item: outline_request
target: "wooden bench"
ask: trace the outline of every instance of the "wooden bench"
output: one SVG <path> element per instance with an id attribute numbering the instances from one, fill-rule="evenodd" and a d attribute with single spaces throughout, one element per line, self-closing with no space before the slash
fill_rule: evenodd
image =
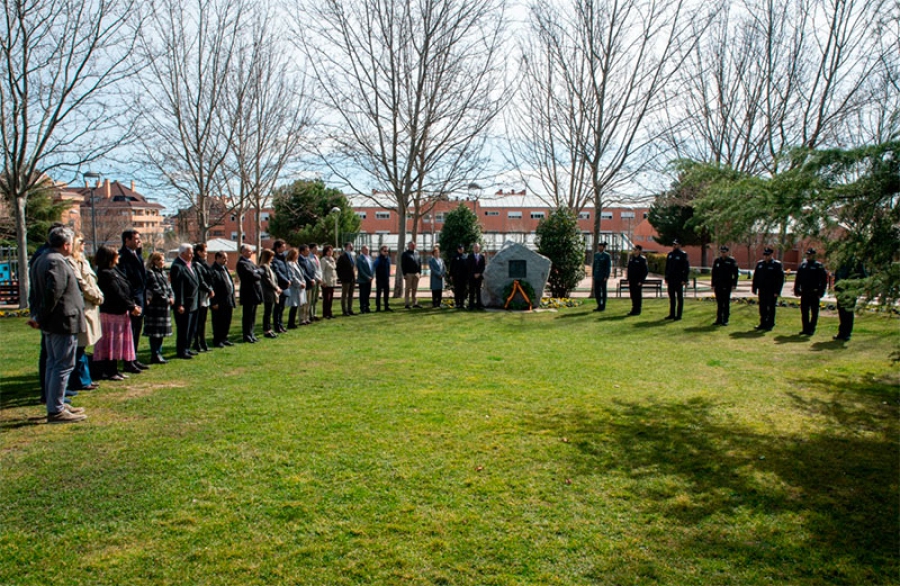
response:
<path id="1" fill-rule="evenodd" d="M 663 279 L 646 279 L 642 285 L 642 290 L 651 289 L 656 291 L 656 297 L 662 297 L 662 291 Z M 621 297 L 623 290 L 629 290 L 629 282 L 625 279 L 619 279 L 617 287 L 617 296 Z"/>
<path id="2" fill-rule="evenodd" d="M 0 284 L 0 304 L 18 305 L 19 301 L 19 296 L 18 281 L 7 281 Z"/>

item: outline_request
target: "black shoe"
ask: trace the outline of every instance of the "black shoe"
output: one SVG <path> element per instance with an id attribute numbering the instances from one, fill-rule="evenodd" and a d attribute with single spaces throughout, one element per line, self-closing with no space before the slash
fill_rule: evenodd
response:
<path id="1" fill-rule="evenodd" d="M 195 356 L 199 354 L 199 352 L 192 350 L 188 350 L 185 352 L 191 355 L 191 356 Z"/>
<path id="2" fill-rule="evenodd" d="M 715 326 L 719 326 L 723 325 L 721 321 L 717 320 L 711 325 Z"/>
<path id="3" fill-rule="evenodd" d="M 269 331 L 264 333 L 264 337 L 272 339 L 274 339 L 278 337 L 278 335 L 272 331 Z"/>
<path id="4" fill-rule="evenodd" d="M 725 321 L 720 323 L 721 326 L 727 326 L 729 325 L 727 321 Z"/>
<path id="5" fill-rule="evenodd" d="M 349 316 L 353 316 L 357 315 L 356 313 L 352 311 L 348 311 L 347 314 Z"/>
<path id="6" fill-rule="evenodd" d="M 254 338 L 250 336 L 244 336 L 243 338 L 243 342 L 246 343 L 254 343 L 256 342 L 255 338 Z"/>
<path id="7" fill-rule="evenodd" d="M 207 352 L 210 350 L 208 345 L 204 342 L 202 346 L 201 347 L 201 351 L 206 352 Z"/>
<path id="8" fill-rule="evenodd" d="M 135 374 L 139 374 L 143 371 L 142 370 L 131 363 L 126 363 L 123 369 L 125 372 Z"/>
<path id="9" fill-rule="evenodd" d="M 676 319 L 675 316 L 670 314 L 663 319 L 668 320 L 672 320 Z"/>
<path id="10" fill-rule="evenodd" d="M 296 329 L 299 327 L 295 324 L 289 324 L 287 327 L 287 329 Z"/>
<path id="11" fill-rule="evenodd" d="M 593 310 L 595 312 L 599 312 L 603 310 L 599 307 L 598 307 Z"/>
<path id="12" fill-rule="evenodd" d="M 423 307 L 420 304 L 416 303 L 413 306 L 413 308 L 417 308 L 421 309 Z"/>
<path id="13" fill-rule="evenodd" d="M 228 346 L 229 347 L 234 346 L 234 344 L 228 340 L 225 340 L 221 342 L 224 346 Z"/>
<path id="14" fill-rule="evenodd" d="M 682 317 L 678 316 L 673 318 L 673 321 L 681 321 L 682 319 Z"/>
<path id="15" fill-rule="evenodd" d="M 156 354 L 151 357 L 151 364 L 166 364 L 168 361 L 164 359 L 162 355 L 160 354 Z"/>
<path id="16" fill-rule="evenodd" d="M 850 336 L 846 336 L 834 335 L 832 339 L 836 341 L 845 341 L 845 342 L 850 340 Z"/>
<path id="17" fill-rule="evenodd" d="M 140 362 L 136 360 L 133 363 L 136 367 L 142 370 L 148 370 L 149 366 Z"/>
<path id="18" fill-rule="evenodd" d="M 177 357 L 181 359 L 193 359 L 193 355 L 188 351 L 178 355 Z"/>
<path id="19" fill-rule="evenodd" d="M 393 312 L 394 310 L 389 307 L 385 307 L 384 311 L 387 312 Z"/>
<path id="20" fill-rule="evenodd" d="M 214 347 L 222 349 L 223 348 L 225 348 L 225 344 L 221 342 L 219 343 L 214 345 Z"/>

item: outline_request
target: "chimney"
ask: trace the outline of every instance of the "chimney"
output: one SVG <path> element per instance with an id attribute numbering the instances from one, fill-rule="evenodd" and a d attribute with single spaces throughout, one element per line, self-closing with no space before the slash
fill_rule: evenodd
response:
<path id="1" fill-rule="evenodd" d="M 134 180 L 131 180 L 130 185 L 130 189 L 133 193 L 135 190 L 135 184 Z"/>
<path id="2" fill-rule="evenodd" d="M 111 198 L 111 184 L 109 180 L 110 179 L 105 179 L 103 185 L 105 194 L 105 198 L 107 198 L 107 199 Z"/>

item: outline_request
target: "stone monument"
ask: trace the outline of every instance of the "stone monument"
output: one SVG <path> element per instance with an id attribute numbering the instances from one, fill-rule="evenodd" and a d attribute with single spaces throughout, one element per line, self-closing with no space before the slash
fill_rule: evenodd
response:
<path id="1" fill-rule="evenodd" d="M 506 241 L 498 253 L 490 259 L 485 269 L 482 294 L 484 304 L 488 307 L 502 308 L 505 302 L 503 295 L 504 289 L 515 280 L 527 281 L 535 291 L 537 299 L 531 300 L 536 308 L 539 304 L 551 269 L 551 260 L 529 249 L 523 245 L 510 241 Z"/>

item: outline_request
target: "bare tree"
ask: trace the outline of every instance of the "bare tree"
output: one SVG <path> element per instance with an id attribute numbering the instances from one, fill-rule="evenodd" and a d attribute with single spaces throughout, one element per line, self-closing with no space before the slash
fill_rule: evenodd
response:
<path id="1" fill-rule="evenodd" d="M 119 83 L 134 72 L 130 59 L 133 47 L 133 27 L 137 24 L 133 0 L 4 0 L 4 17 L 0 31 L 0 56 L 4 67 L 0 84 L 0 136 L 4 158 L 0 187 L 1 194 L 13 205 L 16 224 L 20 305 L 26 307 L 29 287 L 26 210 L 29 194 L 47 174 L 62 169 L 76 169 L 99 159 L 121 144 L 129 132 L 128 102 L 119 94 Z"/>
<path id="2" fill-rule="evenodd" d="M 222 172 L 230 150 L 234 127 L 227 118 L 227 95 L 247 6 L 243 0 L 197 0 L 191 5 L 182 0 L 161 0 L 139 36 L 140 46 L 149 65 L 141 79 L 144 99 L 142 139 L 147 164 L 157 172 L 163 184 L 174 191 L 180 200 L 195 212 L 201 241 L 207 241 L 210 227 L 217 225 L 230 210 L 225 206 L 214 206 L 214 200 L 222 194 Z"/>
<path id="3" fill-rule="evenodd" d="M 272 12 L 260 6 L 254 14 L 251 23 L 244 32 L 237 50 L 234 72 L 230 78 L 227 102 L 228 117 L 234 130 L 231 139 L 231 156 L 222 171 L 229 175 L 222 179 L 231 196 L 233 210 L 238 219 L 238 240 L 242 241 L 244 213 L 252 208 L 255 212 L 257 250 L 261 247 L 261 211 L 270 205 L 272 191 L 286 166 L 299 157 L 301 143 L 312 122 L 313 103 L 303 72 L 295 70 L 287 46 L 282 40 L 287 36 Z"/>
<path id="4" fill-rule="evenodd" d="M 412 237 L 416 236 L 418 220 L 435 197 L 466 187 L 486 167 L 481 155 L 488 127 L 498 114 L 503 101 L 501 46 L 505 20 L 505 0 L 361 0 L 357 2 L 322 1 L 306 3 L 298 12 L 303 47 L 322 90 L 325 103 L 335 115 L 320 151 L 332 172 L 359 194 L 389 193 L 391 209 L 397 212 L 400 246 L 407 240 L 407 218 L 413 209 Z M 398 270 L 394 294 L 400 296 L 403 282 Z"/>
<path id="5" fill-rule="evenodd" d="M 787 148 L 799 146 L 811 148 L 842 143 L 859 129 L 852 127 L 859 116 L 876 103 L 870 82 L 886 54 L 878 45 L 880 36 L 871 32 L 887 4 L 884 0 L 741 0 L 720 12 L 710 34 L 695 47 L 672 94 L 680 95 L 680 107 L 668 111 L 677 113 L 664 124 L 672 129 L 668 139 L 682 158 L 725 164 L 741 172 L 775 174 Z"/>
<path id="6" fill-rule="evenodd" d="M 648 125 L 655 113 L 666 106 L 663 92 L 710 20 L 705 14 L 688 8 L 685 0 L 624 0 L 610 3 L 602 0 L 570 0 L 564 3 L 533 3 L 531 10 L 532 43 L 526 50 L 524 120 L 528 125 L 525 131 L 533 133 L 535 145 L 519 151 L 539 173 L 555 201 L 577 210 L 590 200 L 594 206 L 593 246 L 595 251 L 601 231 L 601 213 L 605 203 L 645 169 L 661 130 Z"/>

